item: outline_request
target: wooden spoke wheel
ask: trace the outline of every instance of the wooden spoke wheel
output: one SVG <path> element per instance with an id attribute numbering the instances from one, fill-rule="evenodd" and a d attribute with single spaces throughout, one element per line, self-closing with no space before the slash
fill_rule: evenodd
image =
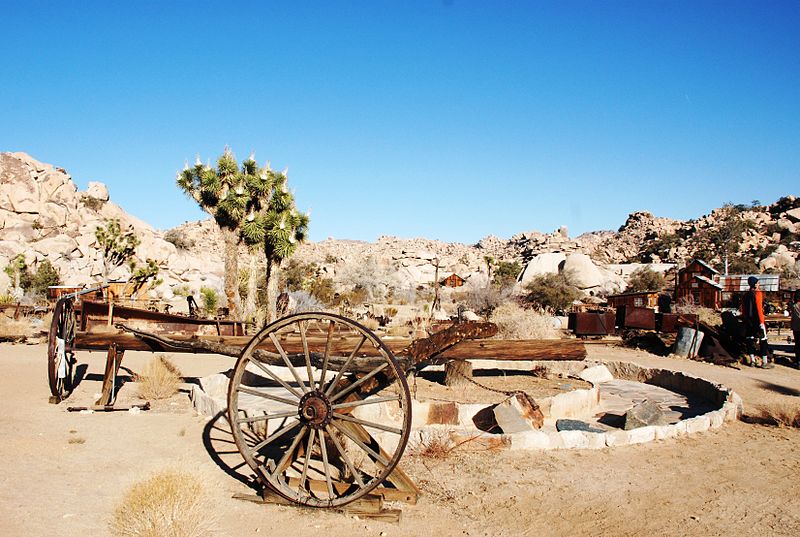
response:
<path id="1" fill-rule="evenodd" d="M 236 362 L 228 392 L 228 416 L 236 445 L 246 461 L 263 483 L 288 500 L 311 507 L 336 507 L 360 498 L 381 484 L 396 466 L 408 441 L 411 421 L 411 399 L 404 371 L 388 348 L 369 329 L 347 318 L 327 313 L 302 313 L 283 318 L 267 326 L 250 341 Z"/>
<path id="2" fill-rule="evenodd" d="M 51 394 L 60 401 L 67 398 L 73 389 L 75 359 L 74 354 L 74 347 L 76 319 L 73 307 L 73 298 L 66 299 L 62 298 L 56 303 L 49 332 L 48 345 L 48 377 Z"/>

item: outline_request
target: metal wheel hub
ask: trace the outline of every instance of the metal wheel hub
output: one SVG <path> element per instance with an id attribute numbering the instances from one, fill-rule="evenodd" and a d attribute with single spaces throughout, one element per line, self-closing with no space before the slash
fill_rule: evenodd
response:
<path id="1" fill-rule="evenodd" d="M 298 414 L 302 422 L 315 429 L 323 429 L 331 422 L 333 414 L 331 404 L 327 396 L 322 392 L 318 390 L 314 390 L 307 393 L 301 398 L 299 403 Z"/>

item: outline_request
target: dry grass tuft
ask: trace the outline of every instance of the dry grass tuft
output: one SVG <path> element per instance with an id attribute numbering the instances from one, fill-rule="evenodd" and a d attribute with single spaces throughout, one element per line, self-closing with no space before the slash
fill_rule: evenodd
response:
<path id="1" fill-rule="evenodd" d="M 412 456 L 433 459 L 444 459 L 448 457 L 456 447 L 446 432 L 442 432 L 433 434 L 426 438 L 422 438 L 417 442 L 409 445 L 409 452 Z"/>
<path id="2" fill-rule="evenodd" d="M 498 338 L 511 340 L 518 339 L 558 339 L 560 335 L 559 330 L 553 326 L 553 317 L 541 310 L 525 309 L 513 302 L 506 302 L 495 308 L 489 320 L 498 326 Z"/>
<path id="3" fill-rule="evenodd" d="M 371 318 L 365 318 L 360 321 L 359 322 L 364 326 L 370 330 L 373 331 L 377 330 L 379 327 L 379 321 L 375 319 Z"/>
<path id="4" fill-rule="evenodd" d="M 32 337 L 36 335 L 36 331 L 28 320 L 23 318 L 15 320 L 15 319 L 3 316 L 0 316 L 0 338 L 13 339 L 23 339 L 28 337 Z"/>
<path id="5" fill-rule="evenodd" d="M 722 324 L 721 314 L 713 309 L 692 304 L 681 304 L 676 307 L 676 313 L 691 314 L 696 314 L 700 322 L 704 322 L 710 326 L 721 326 Z"/>
<path id="6" fill-rule="evenodd" d="M 86 439 L 81 437 L 70 437 L 68 441 L 69 444 L 84 444 L 86 441 Z"/>
<path id="7" fill-rule="evenodd" d="M 752 418 L 755 422 L 767 425 L 782 427 L 800 428 L 800 405 L 794 404 L 772 404 L 770 405 L 762 405 L 756 408 L 756 413 Z"/>
<path id="8" fill-rule="evenodd" d="M 405 325 L 395 325 L 387 327 L 387 335 L 392 336 L 409 337 L 413 330 L 411 326 Z"/>
<path id="9" fill-rule="evenodd" d="M 204 493 L 200 480 L 190 474 L 173 471 L 165 471 L 154 475 L 145 481 L 133 485 L 115 510 L 110 525 L 110 533 L 116 537 L 201 537 L 216 535 L 215 520 L 210 516 L 212 507 Z"/>
<path id="10" fill-rule="evenodd" d="M 136 375 L 135 380 L 139 383 L 138 394 L 140 398 L 148 400 L 154 399 L 156 400 L 169 398 L 177 392 L 182 380 L 181 372 L 163 355 L 159 355 L 147 364 L 141 373 Z"/>

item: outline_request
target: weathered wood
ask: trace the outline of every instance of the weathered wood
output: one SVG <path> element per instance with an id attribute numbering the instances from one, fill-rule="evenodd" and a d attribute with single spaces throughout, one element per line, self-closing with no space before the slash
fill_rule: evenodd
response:
<path id="1" fill-rule="evenodd" d="M 132 409 L 137 409 L 141 411 L 146 411 L 151 409 L 149 401 L 142 404 L 138 404 L 122 406 L 106 405 L 78 406 L 71 406 L 66 409 L 69 412 L 77 412 L 89 410 L 99 412 L 117 412 L 128 411 Z"/>
<path id="2" fill-rule="evenodd" d="M 398 509 L 389 509 L 384 507 L 384 498 L 379 494 L 369 494 L 335 510 L 343 514 L 366 519 L 379 520 L 387 522 L 399 522 L 403 512 Z M 234 499 L 261 504 L 271 504 L 287 506 L 297 506 L 297 504 L 268 489 L 264 489 L 259 495 L 237 493 L 233 495 Z M 311 490 L 324 491 L 325 482 L 316 480 L 308 480 Z M 381 490 L 379 486 L 376 490 Z"/>
<path id="3" fill-rule="evenodd" d="M 586 358 L 586 350 L 583 340 L 573 339 L 545 340 L 466 340 L 434 357 L 431 363 L 441 363 L 452 360 L 481 359 L 512 360 L 582 360 Z"/>
<path id="4" fill-rule="evenodd" d="M 427 361 L 439 355 L 464 340 L 477 339 L 482 339 L 494 336 L 497 332 L 497 326 L 492 323 L 467 322 L 453 325 L 424 339 L 416 340 L 399 354 L 408 357 L 412 365 L 418 368 L 425 367 Z"/>
<path id="5" fill-rule="evenodd" d="M 444 363 L 451 360 L 480 359 L 519 360 L 583 360 L 586 356 L 585 345 L 598 344 L 614 344 L 614 341 L 586 341 L 575 339 L 551 340 L 507 340 L 483 339 L 481 340 L 463 340 L 446 349 L 433 359 L 430 363 Z M 159 352 L 170 352 L 211 353 L 237 357 L 251 338 L 247 336 L 196 336 L 170 335 L 166 337 L 134 329 L 133 333 L 103 333 L 77 332 L 75 348 L 85 350 L 105 350 L 113 342 L 126 349 Z M 385 339 L 384 342 L 401 361 L 405 361 L 405 352 L 414 346 L 408 338 Z M 348 354 L 357 342 L 357 338 L 344 338 L 333 343 L 332 353 Z M 280 341 L 286 352 L 296 353 L 302 350 L 299 336 L 296 341 L 290 340 Z M 377 352 L 370 347 L 363 350 L 377 356 Z M 134 333 L 139 333 L 143 337 L 137 337 Z M 423 355 L 417 350 L 418 356 Z"/>
<path id="6" fill-rule="evenodd" d="M 472 377 L 472 365 L 469 361 L 463 360 L 453 360 L 445 363 L 445 385 L 454 388 L 460 388 L 470 385 L 469 381 Z"/>
<path id="7" fill-rule="evenodd" d="M 94 404 L 101 407 L 113 406 L 116 398 L 116 379 L 124 354 L 124 349 L 119 348 L 116 343 L 112 342 L 108 348 L 106 363 L 104 373 L 102 388 L 102 393 L 100 397 Z"/>

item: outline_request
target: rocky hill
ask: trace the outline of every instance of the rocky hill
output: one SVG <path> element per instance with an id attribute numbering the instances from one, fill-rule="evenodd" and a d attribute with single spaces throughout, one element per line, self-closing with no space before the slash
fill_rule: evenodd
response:
<path id="1" fill-rule="evenodd" d="M 725 206 L 690 222 L 657 217 L 647 212 L 633 212 L 618 231 L 598 231 L 571 238 L 565 227 L 550 233 L 524 232 L 507 239 L 489 236 L 474 245 L 383 236 L 373 243 L 333 239 L 301 245 L 295 257 L 300 262 L 317 264 L 320 274 L 331 278 L 339 288 L 346 289 L 367 282 L 393 292 L 429 287 L 437 272 L 441 279 L 454 272 L 467 280 L 468 286 L 484 287 L 488 279 L 487 259 L 521 263 L 523 281 L 542 273 L 572 268 L 586 294 L 606 294 L 624 289 L 630 263 L 655 263 L 659 271 L 697 256 L 722 267 L 726 255 L 734 270 L 775 271 L 791 276 L 800 272 L 800 201 L 790 195 L 768 206 Z M 221 290 L 223 273 L 222 242 L 212 220 L 186 223 L 169 231 L 160 231 L 129 215 L 113 201 L 103 183 L 90 183 L 87 191 L 80 193 L 66 170 L 40 162 L 23 153 L 0 153 L 0 267 L 5 267 L 17 254 L 24 254 L 30 268 L 47 259 L 57 268 L 65 285 L 97 282 L 101 276 L 101 259 L 94 232 L 108 218 L 118 218 L 124 227 L 132 226 L 141 240 L 136 256 L 142 262 L 149 257 L 160 263 L 162 284 L 152 291 L 157 298 L 172 301 L 176 287 L 188 287 L 195 295 L 203 285 Z M 0 271 L 0 294 L 10 287 L 8 277 Z M 122 267 L 112 277 L 127 278 L 127 268 Z"/>

